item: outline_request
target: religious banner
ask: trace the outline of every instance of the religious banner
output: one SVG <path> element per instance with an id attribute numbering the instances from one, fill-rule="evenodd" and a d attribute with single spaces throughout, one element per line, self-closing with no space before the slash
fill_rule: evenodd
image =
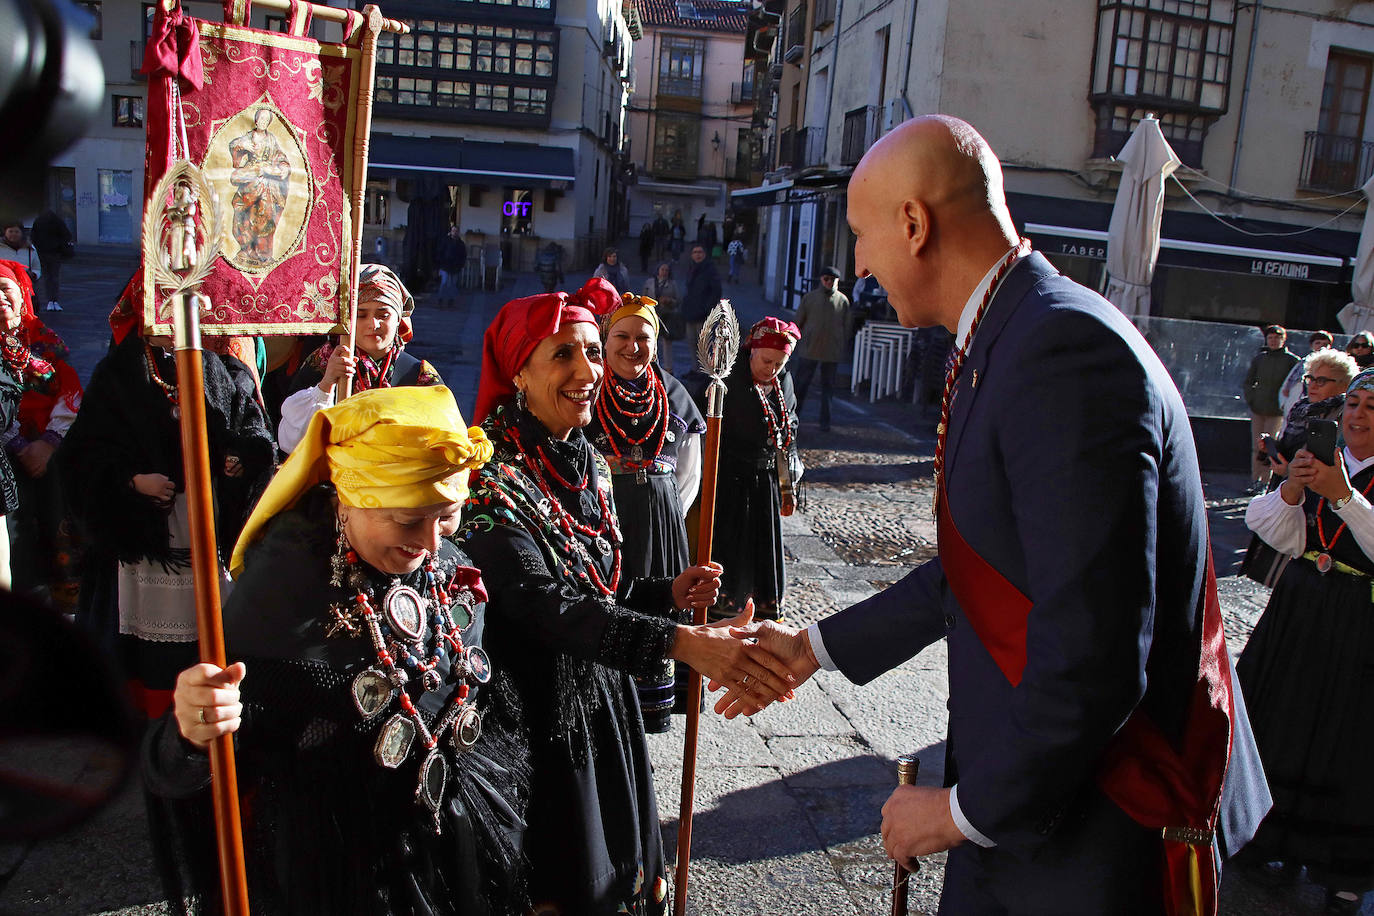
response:
<path id="1" fill-rule="evenodd" d="M 325 333 L 346 318 L 353 245 L 350 208 L 360 168 L 353 154 L 363 53 L 357 46 L 326 44 L 306 36 L 310 4 L 294 4 L 287 34 L 243 27 L 247 12 L 244 0 L 226 4 L 227 23 L 202 22 L 185 15 L 174 0 L 162 0 L 144 67 L 150 74 L 147 187 L 153 187 L 172 162 L 184 158 L 201 168 L 223 211 L 219 250 L 199 289 L 210 305 L 201 319 L 202 333 L 221 335 Z M 144 270 L 143 323 L 150 333 L 170 334 L 173 320 L 169 298 Z"/>

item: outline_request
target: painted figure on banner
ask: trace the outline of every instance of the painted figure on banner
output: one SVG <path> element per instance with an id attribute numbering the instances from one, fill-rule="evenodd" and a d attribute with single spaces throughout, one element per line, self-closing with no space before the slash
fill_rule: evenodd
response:
<path id="1" fill-rule="evenodd" d="M 253 130 L 229 141 L 229 149 L 234 169 L 229 177 L 236 189 L 232 199 L 233 216 L 232 233 L 240 248 L 235 262 L 249 268 L 266 266 L 274 260 L 274 239 L 284 211 L 290 187 L 291 161 L 277 139 L 269 130 L 274 116 L 269 108 L 259 108 L 253 113 Z"/>

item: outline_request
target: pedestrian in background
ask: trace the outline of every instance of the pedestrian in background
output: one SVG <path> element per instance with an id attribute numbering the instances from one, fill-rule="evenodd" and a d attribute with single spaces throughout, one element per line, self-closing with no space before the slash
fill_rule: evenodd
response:
<path id="1" fill-rule="evenodd" d="M 617 248 L 609 247 L 603 251 L 603 259 L 594 272 L 592 277 L 604 279 L 611 283 L 620 294 L 633 291 L 628 271 L 623 264 L 619 262 Z"/>
<path id="2" fill-rule="evenodd" d="M 672 341 L 686 336 L 685 322 L 680 309 L 678 286 L 671 275 L 671 264 L 665 261 L 659 264 L 655 275 L 645 282 L 642 295 L 654 299 L 657 303 L 657 315 L 662 326 L 657 349 L 659 365 L 668 372 L 672 372 L 673 361 L 672 352 Z M 689 341 L 689 350 L 694 342 Z"/>
<path id="3" fill-rule="evenodd" d="M 685 291 L 682 302 L 682 312 L 686 326 L 686 339 L 690 342 L 696 341 L 706 317 L 722 297 L 722 285 L 716 265 L 707 258 L 707 251 L 703 245 L 695 244 L 691 251 L 691 262 L 688 267 Z"/>
<path id="4" fill-rule="evenodd" d="M 1374 884 L 1374 785 L 1369 778 L 1369 760 L 1374 757 L 1374 732 L 1367 721 L 1374 695 L 1368 660 L 1374 657 L 1374 609 L 1370 587 L 1374 572 L 1374 510 L 1365 496 L 1374 486 L 1374 371 L 1358 375 L 1345 392 L 1341 431 L 1345 444 L 1329 466 L 1305 449 L 1298 451 L 1281 488 L 1252 500 L 1246 511 L 1246 524 L 1277 551 L 1291 558 L 1236 666 L 1274 804 L 1255 837 L 1250 855 L 1272 882 L 1295 881 L 1304 865 L 1311 880 L 1327 887 L 1327 913 L 1354 914 L 1360 909 L 1360 896 Z"/>
<path id="5" fill-rule="evenodd" d="M 671 229 L 668 222 L 660 212 L 653 221 L 654 247 L 654 258 L 659 261 L 663 260 L 668 253 L 668 248 Z"/>
<path id="6" fill-rule="evenodd" d="M 727 251 L 729 259 L 729 270 L 728 277 L 730 282 L 735 283 L 739 282 L 740 276 L 740 271 L 747 253 L 745 245 L 741 238 L 735 238 L 729 242 Z"/>
<path id="7" fill-rule="evenodd" d="M 458 225 L 451 225 L 449 232 L 438 244 L 436 254 L 436 260 L 440 275 L 440 286 L 437 298 L 437 305 L 441 307 L 447 304 L 456 307 L 458 303 L 461 279 L 466 268 L 467 258 L 467 248 L 462 239 Z"/>
<path id="8" fill-rule="evenodd" d="M 793 374 L 799 417 L 810 383 L 819 367 L 821 384 L 819 425 L 821 433 L 830 431 L 830 404 L 838 363 L 845 357 L 850 337 L 850 300 L 836 288 L 840 272 L 832 266 L 822 269 L 818 285 L 807 293 L 801 301 L 796 323 L 802 333 L 798 352 L 798 363 Z"/>
<path id="9" fill-rule="evenodd" d="M 1355 359 L 1358 366 L 1362 369 L 1374 367 L 1374 332 L 1362 330 L 1355 334 L 1347 345 L 1347 352 Z"/>
<path id="10" fill-rule="evenodd" d="M 36 249 L 28 242 L 22 222 L 17 221 L 5 222 L 0 232 L 0 261 L 11 261 L 23 265 L 28 272 L 31 284 L 36 284 L 42 273 L 41 260 Z"/>
<path id="11" fill-rule="evenodd" d="M 1305 394 L 1304 374 L 1308 371 L 1301 360 L 1291 368 L 1279 391 L 1280 405 L 1284 416 L 1287 417 L 1294 403 Z M 1309 355 L 1332 347 L 1334 338 L 1325 330 L 1317 330 L 1309 336 Z"/>
<path id="12" fill-rule="evenodd" d="M 74 239 L 65 222 L 52 210 L 48 209 L 35 219 L 31 232 L 32 243 L 39 256 L 47 311 L 61 311 L 60 298 L 60 275 L 62 264 L 74 255 Z"/>
<path id="13" fill-rule="evenodd" d="M 1251 442 L 1258 442 L 1263 434 L 1277 435 L 1282 428 L 1283 415 L 1279 399 L 1279 390 L 1291 369 L 1300 359 L 1285 347 L 1286 331 L 1281 325 L 1271 324 L 1264 329 L 1265 345 L 1251 361 L 1244 384 L 1244 396 L 1251 413 Z M 1269 470 L 1258 448 L 1253 448 L 1252 453 L 1251 478 L 1252 483 L 1247 492 L 1253 495 L 1263 492 Z"/>
<path id="14" fill-rule="evenodd" d="M 641 265 L 641 273 L 645 274 L 649 272 L 649 262 L 653 252 L 655 240 L 653 225 L 646 220 L 643 224 L 639 237 L 639 254 Z"/>
<path id="15" fill-rule="evenodd" d="M 680 259 L 685 249 L 686 231 L 680 211 L 674 214 L 670 230 L 670 250 L 673 260 Z"/>

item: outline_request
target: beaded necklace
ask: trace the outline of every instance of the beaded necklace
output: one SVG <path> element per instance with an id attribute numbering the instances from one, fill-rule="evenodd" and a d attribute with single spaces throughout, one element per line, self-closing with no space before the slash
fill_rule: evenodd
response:
<path id="1" fill-rule="evenodd" d="M 611 373 L 607 374 L 596 404 L 596 416 L 607 433 L 607 443 L 617 459 L 627 458 L 634 465 L 646 466 L 660 453 L 668 432 L 670 412 L 667 393 L 661 378 L 651 364 L 647 371 L 647 383 L 643 391 L 637 391 Z M 617 416 L 630 418 L 632 424 L 637 425 L 641 418 L 650 417 L 648 427 L 642 436 L 635 438 L 624 430 L 616 421 Z M 622 451 L 616 436 L 629 447 L 627 457 Z M 646 452 L 644 444 L 652 438 L 657 438 L 652 448 Z"/>
<path id="2" fill-rule="evenodd" d="M 1332 568 L 1333 562 L 1330 553 L 1341 535 L 1348 528 L 1344 521 L 1338 526 L 1329 543 L 1325 539 L 1322 518 L 1322 510 L 1327 501 L 1325 497 L 1320 497 L 1316 512 L 1316 524 L 1318 540 L 1322 550 L 1316 559 L 1315 564 L 1319 572 L 1324 574 Z M 1366 497 L 1374 486 L 1374 478 L 1360 492 Z"/>
<path id="3" fill-rule="evenodd" d="M 791 447 L 793 440 L 793 431 L 789 423 L 787 410 L 780 383 L 776 376 L 772 381 L 772 393 L 776 394 L 779 411 L 775 414 L 764 390 L 757 383 L 753 386 L 762 408 L 769 440 L 777 450 L 786 451 Z"/>
<path id="4" fill-rule="evenodd" d="M 517 457 L 528 470 L 542 499 L 532 514 L 545 522 L 550 530 L 562 532 L 562 539 L 549 537 L 550 545 L 564 554 L 565 568 L 607 597 L 617 593 L 622 571 L 621 534 L 603 488 L 597 487 L 600 525 L 594 527 L 580 523 L 562 504 L 542 474 L 539 464 L 525 448 L 516 425 L 512 421 L 501 429 L 502 436 L 514 446 Z M 603 579 L 587 547 L 574 534 L 580 534 L 589 539 L 602 557 L 611 556 L 612 569 L 609 581 Z M 510 465 L 498 464 L 499 469 L 518 487 L 525 483 Z M 499 499 L 513 511 L 521 511 L 500 487 L 493 489 Z M 574 558 L 581 561 L 584 570 L 577 570 L 567 560 Z M 580 482 L 584 489 L 590 478 L 590 473 Z"/>
<path id="5" fill-rule="evenodd" d="M 152 350 L 152 346 L 145 342 L 145 360 L 150 378 L 160 389 L 171 405 L 171 414 L 173 419 L 179 419 L 179 403 L 178 386 L 167 382 L 161 378 Z"/>
<path id="6" fill-rule="evenodd" d="M 448 763 L 438 746 L 445 735 L 454 752 L 463 753 L 473 748 L 481 733 L 481 717 L 476 707 L 468 702 L 472 685 L 488 683 L 492 671 L 489 659 L 479 646 L 464 646 L 460 631 L 471 623 L 477 598 L 471 585 L 460 585 L 455 579 L 441 587 L 441 573 L 432 554 L 425 559 L 422 592 L 394 578 L 377 607 L 355 550 L 349 548 L 342 532 L 339 552 L 334 559 L 331 583 L 353 594 L 330 607 L 326 637 L 367 635 L 377 662 L 357 675 L 350 686 L 353 705 L 365 722 L 377 718 L 397 700 L 400 708 L 381 726 L 374 744 L 374 759 L 381 767 L 398 768 L 418 745 L 425 756 L 420 766 L 415 799 L 432 813 L 435 833 L 440 832 L 440 811 L 448 778 Z M 405 689 L 414 673 L 425 692 L 439 691 L 445 683 L 438 669 L 446 655 L 450 661 L 448 681 L 453 684 L 431 731 Z"/>
<path id="7" fill-rule="evenodd" d="M 18 337 L 10 334 L 3 334 L 3 340 L 0 344 L 0 355 L 7 371 L 15 378 L 22 383 L 28 369 L 31 355 L 29 350 Z"/>

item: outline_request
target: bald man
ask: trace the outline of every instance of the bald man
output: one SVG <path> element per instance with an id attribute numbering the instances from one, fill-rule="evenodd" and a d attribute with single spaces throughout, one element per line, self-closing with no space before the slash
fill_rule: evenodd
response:
<path id="1" fill-rule="evenodd" d="M 848 211 L 858 276 L 876 276 L 905 327 L 942 325 L 954 333 L 961 357 L 937 456 L 939 555 L 882 593 L 800 631 L 769 622 L 749 628 L 802 679 L 825 667 L 865 684 L 942 638 L 948 639 L 950 692 L 945 787 L 900 787 L 882 808 L 885 849 L 898 862 L 949 849 L 941 914 L 1116 914 L 1178 912 L 1194 886 L 1198 913 L 1213 912 L 1220 860 L 1248 840 L 1271 803 L 1221 634 L 1197 456 L 1184 406 L 1163 366 L 1135 328 L 1107 301 L 1067 279 L 1019 239 L 1006 205 L 999 160 L 970 124 L 935 115 L 907 122 L 872 147 L 851 176 Z M 717 707 L 733 715 L 731 693 Z M 1163 852 L 1178 866 L 1165 874 Z"/>

